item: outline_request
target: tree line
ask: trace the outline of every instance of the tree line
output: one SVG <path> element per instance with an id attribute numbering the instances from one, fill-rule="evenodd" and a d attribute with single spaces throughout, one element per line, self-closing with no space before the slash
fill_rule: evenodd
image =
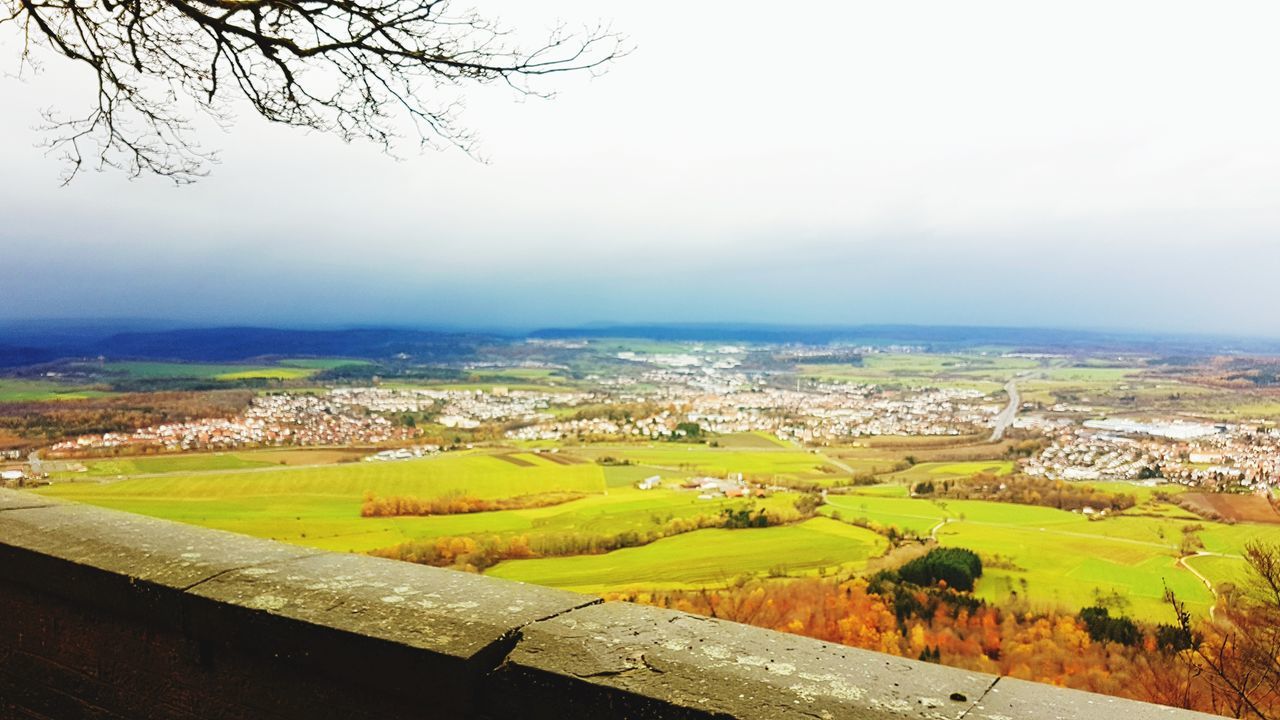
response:
<path id="1" fill-rule="evenodd" d="M 670 517 L 647 529 L 607 533 L 580 531 L 545 532 L 505 536 L 500 535 L 450 536 L 413 540 L 394 546 L 371 551 L 372 555 L 422 564 L 474 572 L 480 572 L 505 560 L 599 554 L 645 545 L 661 539 L 697 530 L 717 528 L 728 529 L 760 528 L 796 522 L 804 518 L 798 511 L 756 509 L 749 506 L 724 508 L 719 514 L 701 514 L 690 517 Z"/>
<path id="2" fill-rule="evenodd" d="M 507 498 L 488 499 L 460 493 L 453 493 L 434 498 L 424 498 L 400 496 L 380 497 L 366 492 L 361 509 L 361 517 L 387 517 L 447 515 L 547 507 L 562 504 L 585 497 L 583 493 L 565 493 L 561 492 L 526 495 Z"/>
<path id="3" fill-rule="evenodd" d="M 1137 502 L 1136 496 L 1130 493 L 1110 492 L 1083 484 L 1026 475 L 998 475 L 983 472 L 967 478 L 922 481 L 914 484 L 911 489 L 912 495 L 937 498 L 982 500 L 1049 507 L 1070 511 L 1081 511 L 1086 508 L 1097 510 L 1119 511 L 1133 507 Z"/>

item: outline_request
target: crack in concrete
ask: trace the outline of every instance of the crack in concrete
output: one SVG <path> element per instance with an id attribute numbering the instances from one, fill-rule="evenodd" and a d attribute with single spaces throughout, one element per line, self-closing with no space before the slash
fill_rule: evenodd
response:
<path id="1" fill-rule="evenodd" d="M 967 709 L 958 716 L 957 720 L 964 720 L 972 711 L 978 707 L 988 694 L 992 691 L 1002 678 L 1004 676 L 997 676 L 982 693 Z"/>
<path id="2" fill-rule="evenodd" d="M 604 603 L 603 598 L 589 598 L 587 601 L 579 604 L 530 621 L 511 629 L 482 652 L 486 654 L 490 651 L 501 650 L 501 654 L 497 661 L 489 664 L 486 674 L 491 673 L 501 667 L 522 638 L 524 629 L 534 624 L 546 622 L 584 608 Z"/>
<path id="3" fill-rule="evenodd" d="M 499 638 L 476 654 L 473 659 L 480 665 L 481 676 L 490 677 L 506 664 L 511 654 L 519 644 L 523 637 L 523 631 L 528 627 L 537 623 L 546 622 L 584 608 L 602 604 L 603 598 L 589 598 L 581 603 L 522 624 L 506 632 Z"/>
<path id="4" fill-rule="evenodd" d="M 254 567 L 256 565 L 245 565 L 236 567 L 228 568 L 214 573 L 186 586 L 180 588 L 180 592 L 187 592 L 198 586 L 230 573 Z"/>
<path id="5" fill-rule="evenodd" d="M 188 592 L 194 588 L 228 574 L 254 568 L 264 568 L 319 556 L 327 554 L 326 552 L 315 552 L 294 557 L 263 563 L 254 563 L 228 568 L 214 573 L 187 586 L 180 588 L 180 591 L 184 593 Z"/>
<path id="6" fill-rule="evenodd" d="M 513 632 L 518 633 L 528 626 L 536 623 L 545 622 L 578 610 L 604 603 L 603 598 L 589 598 L 587 601 L 580 604 L 551 614 L 534 620 L 517 627 Z"/>

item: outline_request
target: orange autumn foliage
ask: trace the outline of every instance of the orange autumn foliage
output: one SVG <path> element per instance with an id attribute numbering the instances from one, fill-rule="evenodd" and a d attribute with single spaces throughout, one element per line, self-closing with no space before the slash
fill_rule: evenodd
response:
<path id="1" fill-rule="evenodd" d="M 1176 656 L 1159 651 L 1149 633 L 1135 647 L 1092 639 L 1086 625 L 1074 615 L 1055 611 L 1031 611 L 1020 603 L 1001 608 L 977 600 L 966 594 L 935 588 L 924 589 L 904 584 L 874 587 L 866 578 L 842 580 L 807 578 L 782 581 L 756 581 L 717 590 L 630 592 L 609 597 L 730 620 L 913 659 L 934 659 L 955 667 L 1159 703 L 1210 709 L 1179 667 Z"/>

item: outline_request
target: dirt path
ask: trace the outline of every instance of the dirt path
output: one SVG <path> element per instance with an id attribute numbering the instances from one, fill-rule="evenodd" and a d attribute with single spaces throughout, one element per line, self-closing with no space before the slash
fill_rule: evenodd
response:
<path id="1" fill-rule="evenodd" d="M 949 517 L 944 519 L 936 525 L 930 530 L 930 538 L 936 542 L 937 540 L 937 535 L 940 530 L 948 524 L 956 520 L 956 518 Z"/>
<path id="2" fill-rule="evenodd" d="M 1190 572 L 1203 583 L 1214 597 L 1214 602 L 1209 608 L 1209 616 L 1211 621 L 1215 619 L 1215 614 L 1218 597 L 1216 590 L 1213 584 L 1209 579 L 1187 562 L 1188 558 L 1203 557 L 1228 557 L 1220 554 L 1202 551 L 1195 553 L 1180 557 L 1177 564 Z"/>

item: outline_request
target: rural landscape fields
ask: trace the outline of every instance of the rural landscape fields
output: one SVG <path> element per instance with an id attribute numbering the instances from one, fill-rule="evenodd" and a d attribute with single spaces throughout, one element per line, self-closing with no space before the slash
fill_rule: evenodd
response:
<path id="1" fill-rule="evenodd" d="M 1158 677 L 1143 648 L 1168 645 L 1181 607 L 1189 622 L 1204 623 L 1228 609 L 1247 576 L 1250 543 L 1275 541 L 1280 524 L 1272 499 L 1280 402 L 1265 385 L 1241 383 L 1255 370 L 1208 359 L 1192 365 L 1149 357 L 1017 352 L 985 347 L 939 352 L 835 346 L 737 345 L 607 338 L 587 341 L 533 340 L 488 348 L 480 360 L 433 364 L 356 358 L 262 359 L 244 363 L 70 361 L 0 380 L 13 409 L 2 427 L 12 435 L 42 438 L 9 455 L 36 493 L 327 550 L 368 554 L 703 613 L 954 665 L 1149 698 L 1133 677 Z M 1076 676 L 1071 656 L 1042 648 L 1025 657 L 1043 633 L 1068 633 L 1053 648 L 1085 641 L 1105 674 Z"/>
<path id="2" fill-rule="evenodd" d="M 1076 512 L 990 501 L 911 497 L 918 482 L 1015 473 L 1011 442 L 988 444 L 985 439 L 875 438 L 810 447 L 757 431 L 718 435 L 714 443 L 539 441 L 481 443 L 435 456 L 379 463 L 358 462 L 371 452 L 351 447 L 257 449 L 86 459 L 77 472 L 53 472 L 56 481 L 41 493 L 331 550 L 369 552 L 440 539 L 598 537 L 610 544 L 626 533 L 661 537 L 606 553 L 502 560 L 482 570 L 498 576 L 598 593 L 648 589 L 723 587 L 746 579 L 863 573 L 890 545 L 883 531 L 976 550 L 992 559 L 975 592 L 995 602 L 1017 594 L 1035 605 L 1079 608 L 1108 596 L 1138 619 L 1165 619 L 1164 587 L 1175 589 L 1195 613 L 1206 614 L 1214 598 L 1206 583 L 1230 583 L 1241 570 L 1240 551 L 1246 540 L 1273 530 L 1265 525 L 1224 524 L 1199 518 L 1171 501 L 1185 486 L 1163 485 L 1157 499 L 1151 487 L 1097 481 L 1094 486 L 1136 496 L 1142 502 L 1103 521 Z M 1019 376 L 1023 398 L 1030 403 L 1085 401 L 1122 411 L 1134 405 L 1216 403 L 1226 394 L 1094 360 L 1081 364 L 987 355 L 871 355 L 856 365 L 797 363 L 794 372 L 798 383 L 830 382 L 898 387 L 947 387 L 999 394 L 1003 379 Z M 129 362 L 102 365 L 106 374 L 122 373 L 131 381 L 194 380 L 226 384 L 253 379 L 305 383 L 320 371 L 361 362 L 323 359 L 249 365 Z M 415 517 L 363 517 L 360 510 L 367 496 L 433 498 L 465 495 L 489 499 L 562 494 L 566 501 L 543 507 Z M 480 391 L 512 381 L 553 394 L 583 384 L 556 370 L 507 368 L 449 381 L 401 382 L 395 386 Z M 662 528 L 676 518 L 698 519 L 746 506 L 790 521 L 761 529 L 698 528 L 666 536 Z M 693 478 L 733 475 L 778 488 L 761 499 L 704 498 L 680 485 Z M 10 397 L 107 396 L 103 389 L 17 380 L 5 381 Z M 688 349 L 677 343 L 606 341 L 594 348 L 601 354 L 625 351 L 658 354 Z M 1202 548 L 1184 558 L 1180 546 L 1186 525 L 1197 525 Z M 814 512 L 794 518 L 797 499 L 826 490 Z M 649 491 L 636 488 L 638 481 L 656 474 L 662 485 Z"/>
<path id="3" fill-rule="evenodd" d="M 690 491 L 667 488 L 641 492 L 634 483 L 655 473 L 672 485 L 687 477 L 743 466 L 779 481 L 824 481 L 832 476 L 817 471 L 825 457 L 797 449 L 733 450 L 695 446 L 670 450 L 635 447 L 636 465 L 605 467 L 585 458 L 605 452 L 626 460 L 630 447 L 608 445 L 584 448 L 570 465 L 548 460 L 549 453 L 472 451 L 393 463 L 308 464 L 333 457 L 316 450 L 262 451 L 90 462 L 86 474 L 101 480 L 56 483 L 40 491 L 49 495 L 330 550 L 366 552 L 413 541 L 466 536 L 528 537 L 653 531 L 674 518 L 716 514 L 727 507 L 791 508 L 800 493 L 780 492 L 764 500 L 700 500 Z M 1206 613 L 1214 598 L 1202 582 L 1178 563 L 1182 527 L 1198 524 L 1207 554 L 1185 560 L 1213 582 L 1232 582 L 1243 568 L 1239 555 L 1247 539 L 1277 533 L 1273 526 L 1209 522 L 1166 502 L 1150 500 L 1106 521 L 1091 521 L 1077 512 L 975 500 L 938 501 L 909 497 L 909 485 L 915 478 L 960 478 L 984 471 L 1009 472 L 1009 461 L 928 462 L 887 476 L 888 482 L 828 496 L 817 517 L 784 526 L 739 530 L 703 529 L 604 554 L 505 561 L 486 571 L 498 576 L 596 593 L 639 589 L 724 587 L 742 577 L 858 572 L 888 547 L 884 536 L 852 523 L 874 524 L 1006 559 L 1009 566 L 987 568 L 977 593 L 995 601 L 1020 592 L 1037 604 L 1085 607 L 1101 595 L 1119 595 L 1128 612 L 1144 620 L 1165 620 L 1164 586 L 1176 589 L 1196 613 Z M 567 492 L 584 497 L 551 507 L 426 517 L 360 517 L 362 499 L 368 494 L 442 497 L 464 493 L 484 499 Z M 892 456 L 876 450 L 865 463 L 892 467 Z M 302 467 L 280 467 L 280 460 L 289 456 Z M 569 448 L 556 456 L 573 457 Z"/>

